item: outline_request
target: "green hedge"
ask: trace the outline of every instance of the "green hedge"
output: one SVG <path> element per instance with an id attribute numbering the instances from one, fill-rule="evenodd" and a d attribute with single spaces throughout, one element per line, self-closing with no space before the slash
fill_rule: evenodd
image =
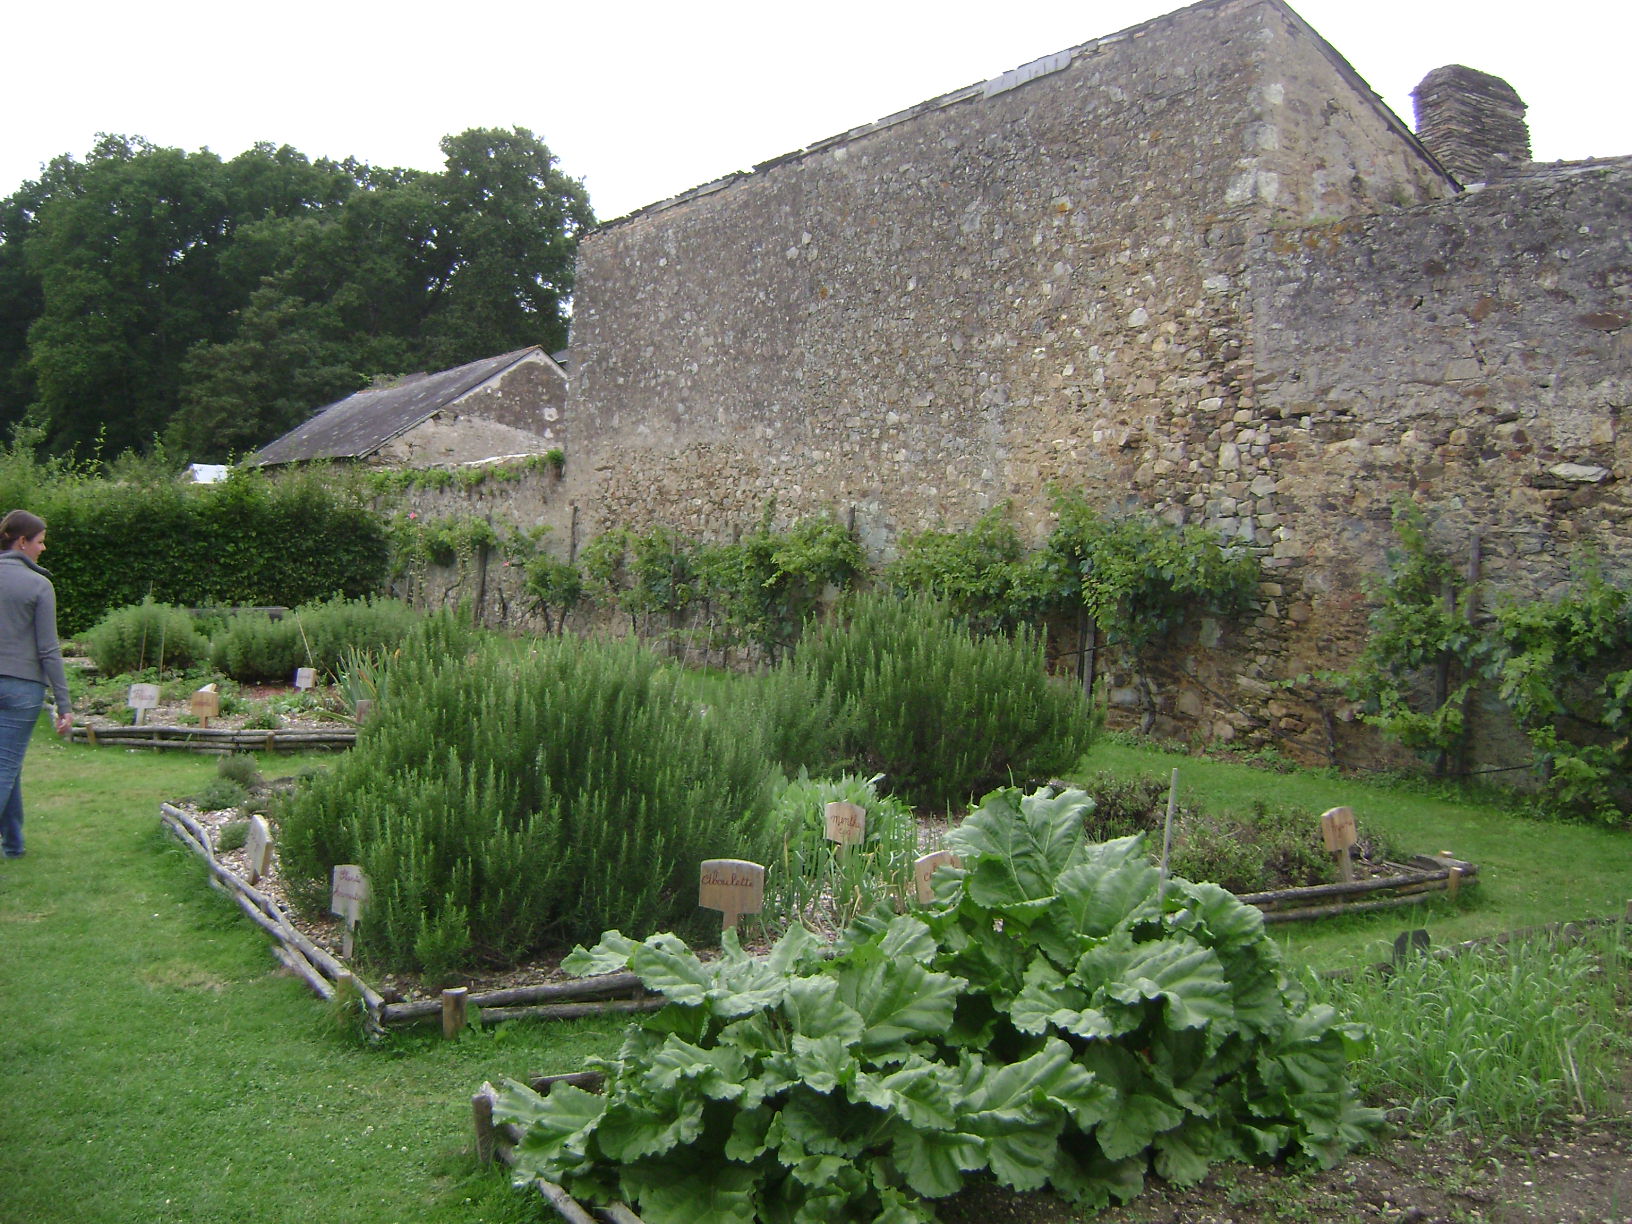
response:
<path id="1" fill-rule="evenodd" d="M 256 471 L 236 471 L 220 485 L 191 486 L 174 481 L 89 479 L 57 474 L 49 479 L 13 456 L 0 465 L 0 511 L 22 505 L 48 520 L 48 551 L 43 562 L 53 574 L 58 599 L 60 632 L 72 637 L 116 609 L 151 599 L 177 605 L 294 605 L 332 596 L 358 597 L 383 589 L 387 560 L 387 535 L 380 516 L 315 471 L 272 479 Z"/>

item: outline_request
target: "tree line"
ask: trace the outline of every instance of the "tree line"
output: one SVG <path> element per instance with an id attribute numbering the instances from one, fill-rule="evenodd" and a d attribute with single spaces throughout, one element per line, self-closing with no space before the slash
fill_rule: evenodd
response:
<path id="1" fill-rule="evenodd" d="M 530 130 L 474 129 L 442 139 L 443 170 L 378 169 L 354 160 L 310 159 L 290 147 L 261 143 L 233 158 L 156 146 L 140 138 L 106 135 L 84 159 L 60 155 L 0 204 L 0 432 L 27 421 L 56 454 L 165 450 L 191 461 L 220 461 L 262 446 L 306 419 L 314 409 L 385 376 L 445 368 L 536 343 L 551 351 L 565 345 L 577 240 L 595 221 L 587 193 Z"/>

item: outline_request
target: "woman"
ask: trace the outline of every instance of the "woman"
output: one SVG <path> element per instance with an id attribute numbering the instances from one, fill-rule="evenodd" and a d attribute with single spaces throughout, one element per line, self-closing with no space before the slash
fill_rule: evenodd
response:
<path id="1" fill-rule="evenodd" d="M 47 683 L 54 693 L 56 732 L 66 735 L 72 724 L 71 702 L 56 627 L 56 599 L 50 576 L 37 562 L 45 547 L 46 523 L 37 516 L 21 509 L 9 512 L 0 522 L 0 796 L 5 796 L 0 812 L 0 850 L 7 859 L 24 855 L 21 775 L 25 752 L 42 706 Z"/>

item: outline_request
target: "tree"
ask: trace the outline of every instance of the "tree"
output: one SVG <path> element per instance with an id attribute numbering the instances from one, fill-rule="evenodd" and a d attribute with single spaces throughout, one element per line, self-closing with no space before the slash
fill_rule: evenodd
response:
<path id="1" fill-rule="evenodd" d="M 564 346 L 577 243 L 582 233 L 594 224 L 594 216 L 583 184 L 560 171 L 550 149 L 527 128 L 473 129 L 440 142 L 447 162 L 440 177 L 441 213 L 435 249 L 441 258 L 426 335 L 426 354 L 432 366 L 445 367 L 537 343 L 548 349 Z"/>
<path id="2" fill-rule="evenodd" d="M 355 162 L 311 161 L 289 147 L 261 144 L 226 162 L 206 150 L 191 154 L 127 137 L 104 135 L 83 163 L 66 156 L 0 205 L 0 425 L 31 415 L 44 422 L 51 450 L 146 448 L 157 437 L 192 459 L 219 459 L 267 443 L 316 408 L 379 375 L 442 368 L 532 344 L 564 345 L 576 243 L 594 218 L 581 183 L 562 173 L 544 142 L 520 128 L 474 130 L 443 140 L 444 171 L 380 170 Z"/>

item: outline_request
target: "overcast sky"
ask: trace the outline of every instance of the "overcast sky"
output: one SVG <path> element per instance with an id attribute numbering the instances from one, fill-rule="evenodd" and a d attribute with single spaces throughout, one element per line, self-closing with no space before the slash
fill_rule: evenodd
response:
<path id="1" fill-rule="evenodd" d="M 0 119 L 0 196 L 8 195 L 59 153 L 86 154 L 100 131 L 144 137 L 156 144 L 233 155 L 259 141 L 290 145 L 312 158 L 354 156 L 372 165 L 440 169 L 439 138 L 473 127 L 527 127 L 546 140 L 567 173 L 584 180 L 599 217 L 608 220 L 677 192 L 1178 7 L 1172 0 L 826 0 L 810 5 L 710 0 L 557 5 L 499 0 L 379 3 L 303 0 L 256 6 L 200 0 L 158 0 L 146 6 L 24 0 L 7 17 L 8 52 Z M 1410 124 L 1410 90 L 1431 68 L 1458 62 L 1505 77 L 1527 104 L 1534 154 L 1540 161 L 1632 154 L 1625 60 L 1632 38 L 1632 5 L 1625 0 L 1565 0 L 1523 5 L 1505 0 L 1292 0 L 1296 8 Z"/>

